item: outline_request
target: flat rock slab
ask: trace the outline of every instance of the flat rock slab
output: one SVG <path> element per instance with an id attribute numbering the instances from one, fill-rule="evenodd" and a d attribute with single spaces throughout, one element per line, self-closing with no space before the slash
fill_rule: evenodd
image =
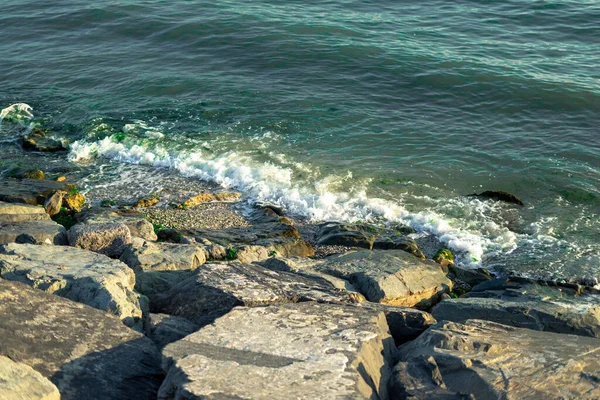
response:
<path id="1" fill-rule="evenodd" d="M 60 400 L 60 394 L 55 385 L 42 375 L 29 366 L 22 363 L 17 363 L 6 357 L 0 355 L 0 400 Z"/>
<path id="2" fill-rule="evenodd" d="M 154 399 L 162 379 L 159 355 L 153 343 L 142 335 L 126 327 L 116 318 L 97 309 L 37 290 L 18 282 L 12 282 L 0 279 L 0 334 L 0 354 L 18 362 L 28 365 L 50 380 L 59 389 L 62 400 L 99 399 Z"/>
<path id="3" fill-rule="evenodd" d="M 420 399 L 445 398 L 452 399 L 465 398 L 469 395 L 476 399 L 600 399 L 600 339 L 522 329 L 481 320 L 469 320 L 464 323 L 441 322 L 430 328 L 415 340 L 399 347 L 400 361 L 394 369 L 390 390 L 392 399 Z"/>
<path id="4" fill-rule="evenodd" d="M 0 223 L 0 244 L 14 243 L 43 245 L 67 245 L 68 243 L 66 231 L 64 227 L 51 220 L 40 220 L 36 221 L 19 222 L 5 223 Z"/>
<path id="5" fill-rule="evenodd" d="M 170 366 L 167 377 L 160 390 L 158 399 L 221 399 L 225 398 L 264 399 L 384 399 L 388 397 L 387 388 L 394 348 L 383 313 L 373 312 L 351 306 L 307 302 L 252 308 L 238 308 L 201 330 L 167 346 L 163 351 L 163 366 Z"/>
<path id="6" fill-rule="evenodd" d="M 315 270 L 348 280 L 370 301 L 399 306 L 426 308 L 435 304 L 442 293 L 449 292 L 452 288 L 452 283 L 446 276 L 441 266 L 431 261 L 424 261 L 402 250 L 377 250 L 373 251 L 356 251 L 328 257 L 323 264 L 313 266 Z"/>
<path id="7" fill-rule="evenodd" d="M 116 258 L 120 257 L 132 240 L 130 231 L 127 226 L 121 223 L 108 222 L 106 223 L 78 223 L 71 227 L 68 233 L 68 239 L 71 246 L 95 252 Z"/>
<path id="8" fill-rule="evenodd" d="M 139 330 L 143 330 L 147 319 L 147 301 L 134 291 L 135 276 L 132 270 L 123 263 L 95 253 L 64 246 L 41 246 L 17 244 L 0 245 L 0 276 L 7 280 L 23 282 L 35 288 L 64 297 L 77 302 L 83 303 L 98 309 L 110 312 L 121 318 L 126 325 Z"/>
<path id="9" fill-rule="evenodd" d="M 23 203 L 33 205 L 43 204 L 46 198 L 46 196 L 58 190 L 64 190 L 68 188 L 69 184 L 65 182 L 59 182 L 47 180 L 25 179 L 19 180 L 10 178 L 0 181 L 0 201 L 12 203 Z"/>
<path id="10" fill-rule="evenodd" d="M 190 276 L 193 271 L 206 262 L 206 255 L 203 247 L 183 244 L 163 243 L 157 243 L 139 239 L 134 239 L 132 243 L 121 256 L 120 260 L 133 269 L 136 275 L 136 290 L 146 295 L 151 296 L 169 289 L 176 284 Z"/>
<path id="11" fill-rule="evenodd" d="M 432 312 L 436 319 L 460 322 L 470 319 L 479 319 L 498 322 L 506 325 L 544 331 L 595 337 L 600 337 L 600 295 L 580 293 L 577 288 L 541 285 L 533 282 L 514 280 L 499 279 L 475 287 L 466 297 L 446 300 L 438 304 Z"/>
<path id="12" fill-rule="evenodd" d="M 199 268 L 196 274 L 178 284 L 165 293 L 155 296 L 151 304 L 151 311 L 184 317 L 201 326 L 208 324 L 237 306 L 254 306 L 278 303 L 288 303 L 312 300 L 326 302 L 357 302 L 356 297 L 351 293 L 334 288 L 330 283 L 323 279 L 270 270 L 255 264 L 245 264 L 237 262 L 228 263 L 208 263 Z"/>

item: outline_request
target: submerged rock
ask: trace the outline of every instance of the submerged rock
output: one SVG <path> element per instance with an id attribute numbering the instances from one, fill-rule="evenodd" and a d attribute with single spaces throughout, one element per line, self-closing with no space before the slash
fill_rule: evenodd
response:
<path id="1" fill-rule="evenodd" d="M 23 149 L 27 150 L 45 152 L 55 152 L 64 151 L 68 149 L 63 145 L 61 141 L 48 137 L 47 132 L 43 130 L 39 129 L 34 129 L 32 132 L 22 137 L 22 143 Z"/>
<path id="2" fill-rule="evenodd" d="M 151 311 L 184 317 L 201 326 L 210 323 L 237 306 L 251 306 L 312 300 L 326 302 L 342 302 L 353 303 L 357 299 L 350 293 L 333 287 L 330 283 L 323 279 L 270 270 L 255 264 L 244 264 L 237 262 L 228 263 L 208 263 L 199 268 L 196 274 L 173 287 L 168 291 L 154 297 L 151 306 Z"/>
<path id="3" fill-rule="evenodd" d="M 143 400 L 155 398 L 162 379 L 159 355 L 153 343 L 142 335 L 126 327 L 116 318 L 97 309 L 37 290 L 20 283 L 0 279 L 0 351 L 0 355 L 32 367 L 58 387 L 62 400 L 101 399 L 136 399 Z"/>
<path id="4" fill-rule="evenodd" d="M 502 191 L 485 191 L 480 194 L 472 194 L 467 196 L 471 197 L 475 197 L 485 199 L 490 199 L 496 201 L 502 201 L 507 203 L 516 204 L 521 206 L 525 206 L 524 205 L 523 201 L 516 196 L 510 193 Z"/>
<path id="5" fill-rule="evenodd" d="M 39 373 L 30 367 L 22 363 L 18 363 L 4 356 L 0 356 L 0 399 L 9 400 L 60 400 L 60 394 L 55 385 Z"/>
<path id="6" fill-rule="evenodd" d="M 116 315 L 129 327 L 144 331 L 148 312 L 146 300 L 134 291 L 135 277 L 132 270 L 124 264 L 99 254 L 64 246 L 44 246 L 9 244 L 0 247 L 0 275 L 3 279 L 23 282 L 35 288 L 73 300 Z"/>
<path id="7" fill-rule="evenodd" d="M 493 321 L 507 325 L 536 330 L 596 337 L 600 337 L 600 296 L 580 293 L 576 287 L 565 287 L 541 285 L 532 281 L 516 279 L 498 279 L 477 286 L 465 296 L 459 299 L 446 300 L 435 307 L 431 313 L 439 320 L 447 320 L 461 322 L 470 319 L 479 319 Z"/>
<path id="8" fill-rule="evenodd" d="M 394 348 L 383 313 L 366 310 L 358 307 L 307 302 L 298 304 L 285 304 L 254 308 L 237 308 L 214 323 L 163 349 L 163 365 L 168 366 L 168 374 L 159 392 L 159 399 L 221 399 L 225 398 L 264 399 L 294 398 L 311 399 L 355 398 L 388 399 L 387 388 Z"/>
<path id="9" fill-rule="evenodd" d="M 441 294 L 449 292 L 452 288 L 452 283 L 446 276 L 441 266 L 431 261 L 421 260 L 406 252 L 399 250 L 377 250 L 373 251 L 357 251 L 329 257 L 321 264 L 314 266 L 315 270 L 348 280 L 370 301 L 392 305 L 425 308 L 429 307 L 437 303 Z"/>
<path id="10" fill-rule="evenodd" d="M 554 398 L 577 399 L 600 399 L 600 361 L 597 354 L 600 343 L 599 339 L 521 329 L 481 320 L 468 320 L 463 323 L 441 322 L 430 328 L 415 340 L 399 347 L 400 361 L 394 369 L 390 389 L 392 399 L 472 398 L 479 399 L 538 399 L 542 400 Z"/>

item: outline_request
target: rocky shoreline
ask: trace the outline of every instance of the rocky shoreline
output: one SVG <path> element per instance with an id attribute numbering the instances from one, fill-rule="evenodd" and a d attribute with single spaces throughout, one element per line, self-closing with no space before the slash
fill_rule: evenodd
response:
<path id="1" fill-rule="evenodd" d="M 424 249 L 413 239 L 407 226 L 383 228 L 363 223 L 345 224 L 332 221 L 317 225 L 295 220 L 274 204 L 255 205 L 251 212 L 241 213 L 242 195 L 208 186 L 189 190 L 150 191 L 129 202 L 109 197 L 111 189 L 95 189 L 83 195 L 76 180 L 26 170 L 0 182 L 0 399 L 273 399 L 277 398 L 462 399 L 584 399 L 600 398 L 600 298 L 598 290 L 584 284 L 536 280 L 511 276 L 496 276 L 483 269 L 463 269 L 453 264 L 452 253 L 445 249 Z"/>

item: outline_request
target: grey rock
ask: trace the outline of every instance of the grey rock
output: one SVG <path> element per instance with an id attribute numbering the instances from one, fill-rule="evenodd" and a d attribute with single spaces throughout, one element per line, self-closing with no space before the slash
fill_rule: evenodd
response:
<path id="1" fill-rule="evenodd" d="M 68 190 L 69 184 L 65 182 L 59 182 L 47 180 L 25 179 L 19 180 L 10 178 L 0 181 L 0 201 L 11 203 L 21 203 L 33 205 L 43 204 L 48 195 L 58 190 Z"/>
<path id="2" fill-rule="evenodd" d="M 22 363 L 17 363 L 6 357 L 0 355 L 0 399 L 5 400 L 60 400 L 60 394 L 55 385 L 39 373 L 30 367 Z"/>
<path id="3" fill-rule="evenodd" d="M 172 286 L 189 277 L 191 273 L 206 261 L 204 249 L 199 246 L 168 243 L 157 243 L 135 238 L 121 256 L 120 260 L 132 268 L 136 276 L 136 290 L 152 299 L 152 295 L 169 290 Z"/>
<path id="4" fill-rule="evenodd" d="M 473 287 L 484 282 L 491 281 L 493 277 L 490 272 L 485 269 L 481 268 L 473 269 L 462 268 L 452 264 L 448 266 L 448 276 L 453 282 L 456 281 L 464 282 L 471 287 Z"/>
<path id="5" fill-rule="evenodd" d="M 373 251 L 357 251 L 328 257 L 325 262 L 314 267 L 318 271 L 348 280 L 370 301 L 399 306 L 426 308 L 436 304 L 440 295 L 452 289 L 452 283 L 446 276 L 440 265 L 430 261 L 421 260 L 406 252 L 399 250 L 377 250 Z"/>
<path id="6" fill-rule="evenodd" d="M 404 307 L 399 307 L 376 303 L 366 302 L 357 304 L 357 306 L 371 310 L 384 313 L 392 336 L 397 346 L 416 338 L 431 326 L 437 323 L 436 319 L 429 313 L 412 308 Z"/>
<path id="7" fill-rule="evenodd" d="M 82 222 L 90 224 L 97 223 L 123 223 L 129 230 L 132 237 L 139 237 L 148 240 L 157 240 L 157 236 L 151 223 L 145 218 L 143 214 L 135 210 L 118 210 L 102 207 L 92 207 L 85 210 L 80 213 L 76 214 L 77 222 Z"/>
<path id="8" fill-rule="evenodd" d="M 425 256 L 414 239 L 404 235 L 393 235 L 379 238 L 373 243 L 373 249 L 379 249 L 388 250 L 392 249 L 401 250 L 405 251 L 419 258 L 425 259 Z"/>
<path id="9" fill-rule="evenodd" d="M 62 206 L 64 194 L 65 196 L 66 192 L 59 190 L 47 196 L 47 197 L 44 203 L 44 207 L 46 211 L 50 216 L 55 215 L 59 213 Z"/>
<path id="10" fill-rule="evenodd" d="M 120 257 L 127 247 L 131 242 L 131 233 L 126 225 L 119 223 L 77 223 L 69 229 L 68 234 L 69 245 L 117 258 Z"/>
<path id="11" fill-rule="evenodd" d="M 181 339 L 188 335 L 197 331 L 199 327 L 195 324 L 185 318 L 164 314 L 150 314 L 151 325 L 151 329 L 149 337 L 156 345 L 160 350 L 168 344 Z"/>
<path id="12" fill-rule="evenodd" d="M 116 318 L 97 309 L 37 290 L 20 283 L 0 279 L 0 330 L 0 354 L 18 362 L 28 365 L 40 373 L 58 387 L 62 400 L 101 399 L 138 399 L 143 400 L 155 398 L 162 379 L 159 355 L 153 343 L 142 335 L 126 327 Z"/>
<path id="13" fill-rule="evenodd" d="M 470 319 L 479 319 L 493 321 L 507 325 L 536 330 L 596 337 L 600 337 L 600 296 L 593 294 L 587 294 L 575 288 L 545 285 L 525 280 L 499 279 L 477 286 L 466 296 L 456 299 L 447 300 L 437 305 L 432 312 L 436 319 L 460 322 Z"/>
<path id="14" fill-rule="evenodd" d="M 469 398 L 480 399 L 595 399 L 600 398 L 600 362 L 597 355 L 600 344 L 599 339 L 516 328 L 481 320 L 468 320 L 464 323 L 440 322 L 430 328 L 415 340 L 398 348 L 400 361 L 394 369 L 390 389 L 391 399 Z"/>
<path id="15" fill-rule="evenodd" d="M 379 235 L 378 230 L 367 225 L 353 225 L 328 222 L 320 226 L 317 235 L 317 243 L 320 245 L 339 245 L 344 246 L 365 248 L 369 250 L 373 248 L 374 241 Z"/>
<path id="16" fill-rule="evenodd" d="M 66 231 L 64 227 L 51 220 L 40 220 L 36 221 L 21 222 L 5 223 L 0 223 L 0 244 L 15 243 L 43 245 L 43 244 L 52 245 L 64 245 L 68 244 Z"/>
<path id="17" fill-rule="evenodd" d="M 143 332 L 147 317 L 147 300 L 134 292 L 135 276 L 132 270 L 123 263 L 95 253 L 64 246 L 39 246 L 23 244 L 9 244 L 0 247 L 0 276 L 7 280 L 23 282 L 35 288 L 73 300 L 116 315 L 128 326 Z"/>
<path id="18" fill-rule="evenodd" d="M 521 206 L 525 206 L 524 205 L 523 201 L 516 196 L 510 193 L 502 191 L 485 191 L 480 194 L 472 194 L 467 197 L 475 197 L 483 199 L 488 199 L 496 201 L 502 201 L 507 203 L 516 204 Z"/>
<path id="19" fill-rule="evenodd" d="M 394 348 L 383 313 L 371 312 L 357 307 L 307 302 L 252 308 L 237 308 L 214 323 L 163 349 L 163 365 L 170 368 L 159 393 L 158 399 L 231 399 L 235 398 L 254 399 L 359 399 L 388 399 L 387 388 Z"/>
<path id="20" fill-rule="evenodd" d="M 255 264 L 244 264 L 236 262 L 228 263 L 207 263 L 197 270 L 196 274 L 173 287 L 168 291 L 154 297 L 151 303 L 151 311 L 184 317 L 201 326 L 208 324 L 237 306 L 255 306 L 278 303 L 286 303 L 311 300 L 326 302 L 357 302 L 356 296 L 351 293 L 334 288 L 330 283 L 322 279 L 269 270 Z"/>

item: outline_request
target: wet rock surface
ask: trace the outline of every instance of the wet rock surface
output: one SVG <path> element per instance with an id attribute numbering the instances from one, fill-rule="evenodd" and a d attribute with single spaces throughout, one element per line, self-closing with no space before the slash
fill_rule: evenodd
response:
<path id="1" fill-rule="evenodd" d="M 415 340 L 399 348 L 399 362 L 394 369 L 390 389 L 392 399 L 470 398 L 483 399 L 548 399 L 553 398 L 576 399 L 592 399 L 600 397 L 600 368 L 598 354 L 600 350 L 600 339 L 544 332 L 512 327 L 482 320 L 468 320 L 463 323 L 441 322 L 430 328 Z"/>
<path id="2" fill-rule="evenodd" d="M 67 298 L 116 315 L 128 326 L 143 331 L 147 314 L 147 305 L 138 293 L 134 292 L 135 277 L 133 271 L 123 263 L 95 253 L 64 246 L 44 246 L 13 244 L 0 246 L 0 275 L 3 279 L 22 282 L 35 288 Z"/>
<path id="3" fill-rule="evenodd" d="M 28 365 L 50 380 L 59 389 L 62 400 L 99 399 L 154 399 L 163 378 L 157 349 L 149 339 L 123 325 L 118 319 L 97 309 L 34 289 L 24 284 L 0 279 L 0 335 L 0 354 L 14 361 Z"/>
<path id="4" fill-rule="evenodd" d="M 163 351 L 163 365 L 169 367 L 167 376 L 159 392 L 159 399 L 211 399 L 234 398 L 258 399 L 277 398 L 295 398 L 384 399 L 388 397 L 387 389 L 394 349 L 383 313 L 373 312 L 350 306 L 309 303 L 287 304 L 253 308 L 238 308 L 201 330 L 167 346 Z"/>

